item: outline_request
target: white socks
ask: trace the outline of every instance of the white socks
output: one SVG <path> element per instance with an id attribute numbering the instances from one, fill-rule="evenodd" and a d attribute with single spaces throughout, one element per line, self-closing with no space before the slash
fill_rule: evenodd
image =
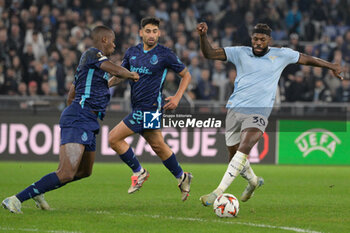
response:
<path id="1" fill-rule="evenodd" d="M 247 155 L 239 151 L 238 150 L 230 162 L 226 171 L 218 187 L 214 192 L 215 194 L 220 195 L 228 188 L 236 177 L 241 173 L 243 169 L 246 164 L 247 159 Z"/>
<path id="2" fill-rule="evenodd" d="M 247 159 L 244 167 L 240 174 L 241 174 L 241 176 L 245 179 L 251 184 L 255 186 L 257 183 L 258 178 L 255 174 L 252 168 L 251 168 L 249 160 Z"/>

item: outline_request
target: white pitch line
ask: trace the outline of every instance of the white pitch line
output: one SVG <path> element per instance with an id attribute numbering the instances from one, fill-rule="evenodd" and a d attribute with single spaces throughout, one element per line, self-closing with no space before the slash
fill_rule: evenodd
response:
<path id="1" fill-rule="evenodd" d="M 0 226 L 0 231 L 11 231 L 20 232 L 18 231 L 27 232 L 39 232 L 56 233 L 80 233 L 82 232 L 72 231 L 56 230 L 42 230 L 34 228 L 33 229 L 29 228 L 16 228 L 4 227 Z"/>
<path id="2" fill-rule="evenodd" d="M 122 215 L 134 217 L 148 217 L 156 219 L 161 218 L 163 218 L 173 220 L 189 221 L 204 222 L 210 222 L 224 224 L 232 224 L 245 225 L 255 227 L 277 229 L 289 231 L 304 233 L 323 233 L 321 232 L 293 227 L 277 226 L 270 225 L 264 224 L 257 224 L 253 223 L 245 222 L 234 221 L 230 222 L 219 220 L 213 220 L 211 221 L 207 219 L 198 218 L 194 218 L 176 217 L 170 216 L 150 215 L 137 215 L 126 213 L 120 213 L 120 215 Z"/>

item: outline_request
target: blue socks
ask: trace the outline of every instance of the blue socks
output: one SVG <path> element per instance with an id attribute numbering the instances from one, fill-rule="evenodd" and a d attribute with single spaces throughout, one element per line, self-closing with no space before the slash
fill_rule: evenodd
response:
<path id="1" fill-rule="evenodd" d="M 60 187 L 61 184 L 55 172 L 52 172 L 43 177 L 38 181 L 34 183 L 16 195 L 17 198 L 22 202 L 38 195 Z"/>
<path id="2" fill-rule="evenodd" d="M 180 178 L 182 176 L 183 172 L 182 168 L 181 167 L 177 161 L 174 152 L 167 160 L 163 161 L 163 163 L 167 168 L 176 178 Z"/>
<path id="3" fill-rule="evenodd" d="M 131 148 L 130 146 L 129 149 L 123 154 L 119 155 L 123 162 L 127 164 L 132 170 L 135 173 L 140 171 L 142 167 L 141 166 L 139 162 Z"/>

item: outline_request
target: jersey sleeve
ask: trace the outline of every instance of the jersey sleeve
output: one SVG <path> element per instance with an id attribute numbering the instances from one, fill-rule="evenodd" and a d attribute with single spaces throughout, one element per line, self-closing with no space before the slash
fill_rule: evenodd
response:
<path id="1" fill-rule="evenodd" d="M 169 49 L 167 55 L 166 59 L 167 63 L 167 68 L 168 68 L 172 69 L 175 73 L 179 73 L 185 69 L 185 66 L 181 61 L 175 54 L 174 52 Z"/>
<path id="2" fill-rule="evenodd" d="M 237 56 L 239 53 L 240 47 L 234 46 L 236 47 L 225 47 L 224 50 L 226 54 L 227 60 L 227 61 L 232 63 L 235 64 L 237 63 L 238 59 L 237 60 Z"/>
<path id="3" fill-rule="evenodd" d="M 288 64 L 293 64 L 298 62 L 299 61 L 300 53 L 292 49 L 288 48 L 281 48 L 281 50 L 283 54 L 284 60 L 285 58 L 285 63 Z"/>
<path id="4" fill-rule="evenodd" d="M 102 52 L 96 49 L 90 48 L 92 49 L 87 50 L 83 56 L 80 62 L 81 65 L 86 65 L 90 68 L 100 68 L 100 66 L 104 61 L 108 61 L 109 60 L 106 56 L 102 54 Z"/>
<path id="5" fill-rule="evenodd" d="M 128 49 L 125 54 L 123 58 L 121 66 L 129 70 L 130 70 L 129 55 L 129 49 Z"/>

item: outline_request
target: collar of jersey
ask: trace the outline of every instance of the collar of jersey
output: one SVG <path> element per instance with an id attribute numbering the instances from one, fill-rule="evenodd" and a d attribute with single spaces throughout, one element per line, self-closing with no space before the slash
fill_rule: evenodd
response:
<path id="1" fill-rule="evenodd" d="M 143 42 L 142 44 L 142 49 L 144 53 L 147 53 L 151 51 L 157 47 L 159 43 L 157 43 L 157 45 L 153 48 L 150 50 L 144 50 L 143 47 Z"/>

